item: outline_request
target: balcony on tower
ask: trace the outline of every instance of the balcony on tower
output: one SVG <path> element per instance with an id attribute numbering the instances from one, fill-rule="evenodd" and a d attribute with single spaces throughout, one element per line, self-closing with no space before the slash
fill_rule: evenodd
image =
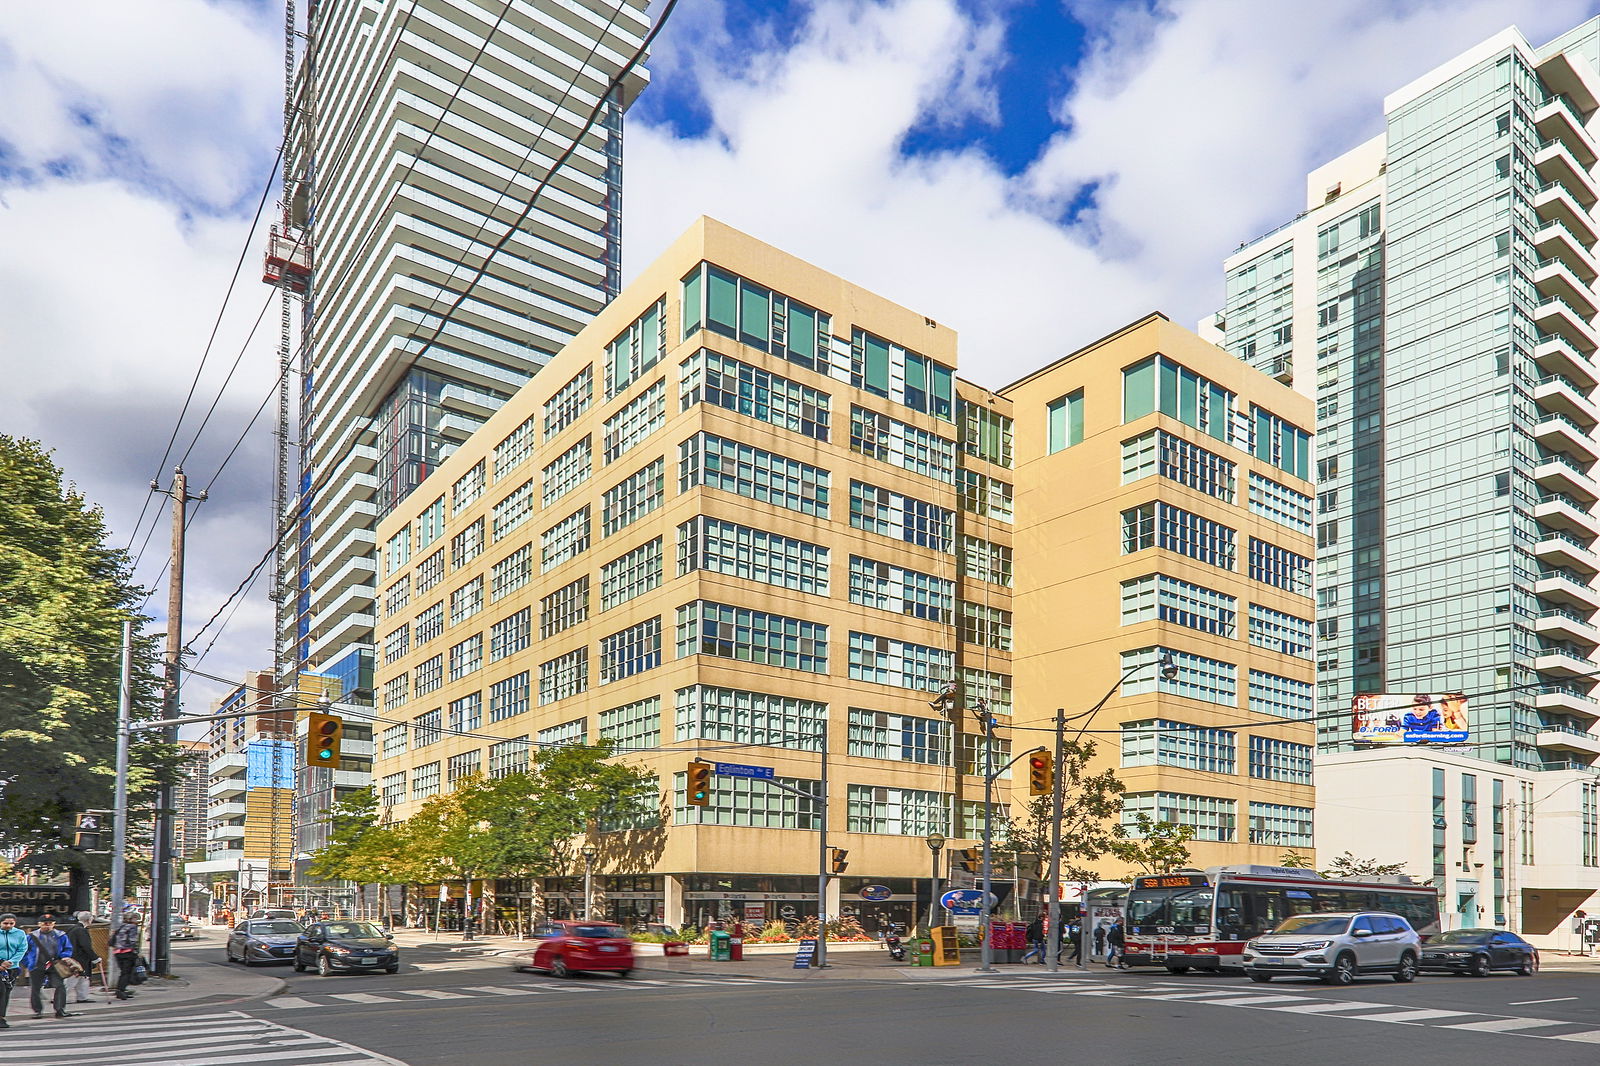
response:
<path id="1" fill-rule="evenodd" d="M 1588 429 L 1600 424 L 1600 409 L 1579 386 L 1563 375 L 1554 374 L 1535 380 L 1533 390 L 1533 398 L 1542 410 L 1562 414 Z"/>
<path id="2" fill-rule="evenodd" d="M 1584 755 L 1591 759 L 1600 753 L 1600 737 L 1575 725 L 1547 723 L 1540 726 L 1534 742 L 1540 748 L 1557 749 L 1563 752 L 1578 753 L 1580 761 Z"/>
<path id="3" fill-rule="evenodd" d="M 311 257 L 309 245 L 303 232 L 288 229 L 280 230 L 279 226 L 273 225 L 270 230 L 262 280 L 271 285 L 284 287 L 296 293 L 306 293 L 311 272 Z"/>
<path id="4" fill-rule="evenodd" d="M 1535 461 L 1532 473 L 1533 480 L 1547 490 L 1566 493 L 1588 504 L 1600 498 L 1600 484 L 1583 467 L 1561 456 L 1540 456 Z"/>
<path id="5" fill-rule="evenodd" d="M 1535 632 L 1554 640 L 1586 647 L 1591 650 L 1600 643 L 1600 630 L 1588 618 L 1569 611 L 1553 610 L 1537 615 L 1534 620 Z"/>
<path id="6" fill-rule="evenodd" d="M 1536 649 L 1533 667 L 1537 672 L 1563 677 L 1584 677 L 1594 674 L 1600 667 L 1582 651 L 1576 647 L 1557 644 L 1549 644 Z"/>
<path id="7" fill-rule="evenodd" d="M 1536 145 L 1532 163 L 1542 179 L 1546 181 L 1559 181 L 1566 185 L 1580 203 L 1586 207 L 1594 205 L 1600 196 L 1589 170 L 1562 140 L 1553 138 Z"/>
<path id="8" fill-rule="evenodd" d="M 1555 334 L 1542 334 L 1536 340 L 1533 355 L 1535 362 L 1546 372 L 1562 374 L 1583 389 L 1591 388 L 1600 382 L 1600 371 L 1592 360 L 1563 338 Z"/>
<path id="9" fill-rule="evenodd" d="M 1550 296 L 1537 303 L 1533 310 L 1533 318 L 1541 333 L 1557 334 L 1583 353 L 1594 353 L 1600 342 L 1588 317 L 1572 304 L 1558 296 Z"/>
<path id="10" fill-rule="evenodd" d="M 1557 568 L 1548 568 L 1538 571 L 1533 584 L 1533 592 L 1545 602 L 1569 606 L 1583 612 L 1593 612 L 1600 609 L 1600 590 L 1595 589 L 1586 578 L 1573 572 Z"/>
<path id="11" fill-rule="evenodd" d="M 1589 135 L 1579 111 L 1568 97 L 1560 93 L 1554 93 L 1535 108 L 1534 123 L 1541 137 L 1561 141 L 1584 167 L 1593 167 L 1598 155 L 1595 140 Z"/>
<path id="12" fill-rule="evenodd" d="M 1555 256 L 1536 261 L 1533 277 L 1534 284 L 1538 292 L 1544 297 L 1559 297 L 1571 305 L 1581 316 L 1592 319 L 1598 309 L 1590 288 L 1592 278 L 1584 280 L 1565 259 Z"/>
<path id="13" fill-rule="evenodd" d="M 1581 464 L 1588 464 L 1600 459 L 1600 448 L 1590 435 L 1590 430 L 1562 414 L 1543 412 L 1535 423 L 1533 432 L 1536 440 L 1544 447 L 1571 457 Z"/>
<path id="14" fill-rule="evenodd" d="M 1532 511 L 1534 518 L 1544 527 L 1569 533 L 1581 540 L 1587 541 L 1600 536 L 1600 520 L 1577 500 L 1563 493 L 1551 493 L 1536 498 Z"/>
<path id="15" fill-rule="evenodd" d="M 1534 544 L 1534 554 L 1544 565 L 1572 570 L 1591 576 L 1600 572 L 1600 558 L 1591 547 L 1566 533 L 1545 531 Z"/>
<path id="16" fill-rule="evenodd" d="M 1563 682 L 1550 683 L 1534 695 L 1533 700 L 1535 709 L 1546 714 L 1559 715 L 1580 720 L 1588 728 L 1600 719 L 1600 704 L 1589 691 L 1593 681 L 1580 680 L 1573 682 Z"/>

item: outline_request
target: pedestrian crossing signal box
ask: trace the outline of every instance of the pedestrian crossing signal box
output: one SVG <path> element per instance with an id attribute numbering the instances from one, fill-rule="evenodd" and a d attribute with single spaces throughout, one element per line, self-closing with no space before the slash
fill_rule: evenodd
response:
<path id="1" fill-rule="evenodd" d="M 335 769 L 341 768 L 341 747 L 345 724 L 342 717 L 322 712 L 311 712 L 308 717 L 308 730 L 306 744 L 306 765 L 312 767 Z"/>

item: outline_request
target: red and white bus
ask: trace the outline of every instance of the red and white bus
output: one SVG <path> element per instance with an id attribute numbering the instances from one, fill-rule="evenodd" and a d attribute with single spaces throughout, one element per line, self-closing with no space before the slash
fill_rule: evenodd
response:
<path id="1" fill-rule="evenodd" d="M 1424 939 L 1440 931 L 1437 890 L 1394 876 L 1362 881 L 1327 879 L 1313 870 L 1263 866 L 1230 866 L 1135 878 L 1124 905 L 1125 963 L 1131 966 L 1163 966 L 1175 974 L 1194 969 L 1242 970 L 1240 956 L 1246 940 L 1273 930 L 1283 919 L 1299 913 L 1365 910 L 1387 911 L 1404 916 Z"/>

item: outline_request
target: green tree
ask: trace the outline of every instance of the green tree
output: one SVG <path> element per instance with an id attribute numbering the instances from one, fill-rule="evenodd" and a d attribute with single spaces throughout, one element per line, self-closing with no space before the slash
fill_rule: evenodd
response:
<path id="1" fill-rule="evenodd" d="M 1405 873 L 1405 863 L 1383 864 L 1372 858 L 1360 859 L 1348 850 L 1332 860 L 1328 868 L 1320 872 L 1322 876 L 1332 879 L 1354 879 L 1396 875 Z"/>
<path id="2" fill-rule="evenodd" d="M 1280 867 L 1300 869 L 1311 869 L 1313 864 L 1309 857 L 1291 849 L 1284 852 L 1279 861 Z"/>
<path id="3" fill-rule="evenodd" d="M 1164 821 L 1155 821 L 1142 812 L 1137 812 L 1132 833 L 1118 825 L 1120 837 L 1111 844 L 1111 853 L 1133 866 L 1128 879 L 1138 876 L 1167 873 L 1187 865 L 1192 857 L 1187 844 L 1195 838 L 1194 826 Z"/>
<path id="4" fill-rule="evenodd" d="M 0 751 L 0 848 L 28 850 L 26 865 L 35 870 L 70 870 L 76 884 L 101 875 L 104 857 L 87 856 L 70 848 L 70 822 L 76 811 L 110 807 L 113 795 L 122 624 L 131 614 L 137 623 L 145 592 L 133 584 L 125 551 L 109 547 L 102 513 L 65 480 L 47 451 L 36 442 L 0 435 Z M 144 738 L 131 752 L 130 806 L 148 806 L 159 779 L 175 780 L 179 756 L 174 746 Z M 153 639 L 138 638 L 134 647 L 135 717 L 159 717 L 159 692 Z"/>
<path id="5" fill-rule="evenodd" d="M 1063 790 L 1063 814 L 1061 822 L 1061 880 L 1071 882 L 1100 880 L 1095 865 L 1112 853 L 1121 836 L 1116 821 L 1121 811 L 1124 787 L 1111 768 L 1094 775 L 1087 771 L 1097 747 L 1093 740 L 1068 740 L 1063 747 L 1063 756 L 1056 768 Z M 1028 804 L 1021 819 L 1008 826 L 1004 845 L 1011 850 L 1038 855 L 1044 865 L 1050 852 L 1052 797 L 1041 795 Z"/>

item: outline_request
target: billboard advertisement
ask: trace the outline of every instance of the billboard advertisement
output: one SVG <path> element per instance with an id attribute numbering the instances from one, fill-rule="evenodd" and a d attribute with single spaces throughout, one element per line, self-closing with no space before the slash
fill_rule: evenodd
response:
<path id="1" fill-rule="evenodd" d="M 1462 694 L 1400 694 L 1380 693 L 1357 695 L 1352 700 L 1352 728 L 1354 741 L 1373 744 L 1462 743 L 1468 741 L 1470 732 L 1466 696 Z"/>

